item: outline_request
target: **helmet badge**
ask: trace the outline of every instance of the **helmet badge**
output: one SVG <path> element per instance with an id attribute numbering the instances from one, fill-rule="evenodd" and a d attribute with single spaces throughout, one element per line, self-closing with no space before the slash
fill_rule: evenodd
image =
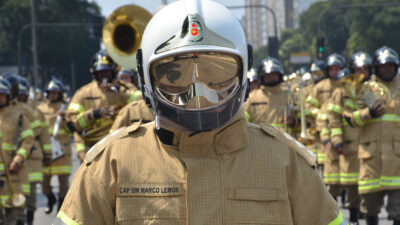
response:
<path id="1" fill-rule="evenodd" d="M 190 17 L 189 15 L 189 28 L 190 32 L 189 41 L 194 42 L 198 42 L 202 40 L 204 38 L 201 36 L 202 32 L 202 28 L 201 24 L 199 20 L 197 20 L 196 16 L 191 15 Z"/>

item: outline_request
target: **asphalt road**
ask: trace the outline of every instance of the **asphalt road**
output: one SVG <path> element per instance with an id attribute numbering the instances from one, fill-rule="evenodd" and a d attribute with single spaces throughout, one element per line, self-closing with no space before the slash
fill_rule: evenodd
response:
<path id="1" fill-rule="evenodd" d="M 51 225 L 53 221 L 57 214 L 56 210 L 56 206 L 52 213 L 48 215 L 44 213 L 44 209 L 46 205 L 47 201 L 46 198 L 41 192 L 40 186 L 38 184 L 37 189 L 37 205 L 38 209 L 35 214 L 35 216 L 34 225 Z M 387 213 L 384 207 L 382 210 L 380 214 L 379 215 L 379 225 L 391 225 L 393 221 L 388 221 L 387 218 Z M 76 155 L 73 155 L 73 172 L 75 172 L 77 168 L 78 168 L 80 164 L 78 159 L 77 159 Z M 57 178 L 53 177 L 52 180 L 53 191 L 57 194 L 58 186 Z M 346 218 L 349 218 L 349 213 L 347 209 L 341 209 Z M 360 220 L 360 225 L 366 225 L 366 224 L 365 220 Z M 339 197 L 339 206 L 341 206 L 340 199 Z M 72 177 L 71 175 L 70 179 L 71 181 Z"/>

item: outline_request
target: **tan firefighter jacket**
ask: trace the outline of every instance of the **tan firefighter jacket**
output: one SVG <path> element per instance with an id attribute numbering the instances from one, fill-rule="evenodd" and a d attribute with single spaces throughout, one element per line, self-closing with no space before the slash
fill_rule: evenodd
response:
<path id="1" fill-rule="evenodd" d="M 27 166 L 29 173 L 29 182 L 39 182 L 43 181 L 42 164 L 43 158 L 51 159 L 52 155 L 52 147 L 49 134 L 48 129 L 44 123 L 45 119 L 42 113 L 37 109 L 26 103 L 18 102 L 21 106 L 23 111 L 24 116 L 26 116 L 30 123 L 31 128 L 34 133 L 34 138 L 35 140 L 34 145 L 29 151 L 29 159 L 27 162 Z"/>
<path id="2" fill-rule="evenodd" d="M 18 173 L 11 174 L 11 178 L 12 187 L 16 193 L 28 195 L 30 194 L 30 187 L 28 177 L 28 171 L 26 167 L 26 161 L 28 160 L 29 152 L 34 143 L 34 134 L 30 126 L 29 120 L 24 116 L 20 106 L 15 101 L 11 101 L 9 106 L 6 106 L 0 109 L 0 124 L 1 130 L 0 134 L 1 138 L 1 148 L 5 161 L 0 160 L 0 173 L 5 177 L 5 167 L 9 168 L 9 166 L 12 161 L 18 163 L 20 166 Z M 3 204 L 9 199 L 10 190 L 5 182 L 1 197 Z"/>
<path id="3" fill-rule="evenodd" d="M 378 118 L 372 118 L 367 107 L 357 110 L 352 113 L 351 124 L 361 127 L 359 143 L 358 155 L 360 159 L 360 173 L 358 185 L 360 195 L 361 194 L 393 189 L 400 189 L 400 102 L 400 78 L 397 76 L 392 82 L 382 82 L 390 90 L 391 96 L 391 100 L 385 104 L 385 114 Z"/>
<path id="4" fill-rule="evenodd" d="M 71 132 L 68 127 L 66 121 L 61 121 L 59 129 L 57 134 L 56 139 L 60 144 L 62 148 L 63 154 L 64 152 L 64 157 L 58 159 L 52 162 L 50 166 L 44 168 L 42 172 L 46 175 L 50 175 L 69 174 L 72 172 L 71 151 Z M 54 130 L 54 126 L 57 119 L 58 113 L 61 108 L 62 102 L 60 101 L 54 103 L 47 100 L 45 100 L 37 107 L 43 114 L 47 123 L 46 125 L 48 128 L 48 132 L 52 135 Z"/>
<path id="5" fill-rule="evenodd" d="M 110 130 L 110 132 L 112 132 L 122 127 L 127 126 L 135 122 L 142 121 L 142 123 L 146 123 L 154 120 L 155 116 L 154 114 L 143 99 L 140 99 L 140 100 L 133 102 L 130 103 L 123 108 L 118 114 Z"/>
<path id="6" fill-rule="evenodd" d="M 67 111 L 67 120 L 73 123 L 74 128 L 81 136 L 87 146 L 91 146 L 108 134 L 115 117 L 107 119 L 108 118 L 96 118 L 96 111 L 101 107 L 108 106 L 112 106 L 115 111 L 119 111 L 123 106 L 130 102 L 134 101 L 139 97 L 141 97 L 141 92 L 130 91 L 122 87 L 116 92 L 113 91 L 105 92 L 101 89 L 97 81 L 93 80 L 92 82 L 78 89 L 72 99 Z M 114 83 L 118 83 L 120 82 L 115 80 Z"/>
<path id="7" fill-rule="evenodd" d="M 284 113 L 287 106 L 287 93 L 283 86 L 279 85 L 272 87 L 268 87 L 261 84 L 260 88 L 251 92 L 245 104 L 245 115 L 248 122 L 259 124 L 269 124 L 276 127 L 284 128 Z"/>
<path id="8" fill-rule="evenodd" d="M 324 180 L 328 183 L 353 184 L 357 184 L 359 175 L 359 162 L 357 157 L 359 134 L 361 130 L 360 128 L 351 124 L 350 119 L 352 113 L 357 110 L 357 101 L 349 88 L 342 87 L 335 90 L 332 95 L 327 106 L 328 116 L 328 127 L 330 131 L 330 137 L 333 147 L 340 145 L 344 147 L 344 152 L 343 156 L 339 156 L 332 148 L 329 156 L 336 162 L 341 164 L 335 168 L 339 168 L 339 171 L 329 171 L 332 173 L 324 173 Z"/>
<path id="9" fill-rule="evenodd" d="M 193 134 L 192 132 L 174 131 L 172 145 L 163 144 L 155 133 L 155 122 L 141 126 L 137 123 L 116 131 L 95 145 L 88 153 L 85 161 L 78 171 L 61 209 L 53 225 L 77 224 L 94 225 L 163 224 L 167 225 L 182 224 L 198 225 L 211 224 L 295 224 L 299 225 L 320 224 L 346 224 L 335 202 L 325 188 L 315 168 L 315 156 L 304 147 L 289 136 L 268 125 L 261 126 L 247 123 L 244 119 L 239 119 L 223 127 L 212 131 Z"/>

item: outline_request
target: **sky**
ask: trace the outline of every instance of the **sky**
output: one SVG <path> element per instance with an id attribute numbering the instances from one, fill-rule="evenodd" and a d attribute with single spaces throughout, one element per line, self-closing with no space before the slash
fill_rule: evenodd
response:
<path id="1" fill-rule="evenodd" d="M 142 7 L 146 9 L 151 13 L 153 14 L 162 1 L 160 0 L 90 0 L 98 3 L 102 9 L 102 14 L 106 17 L 119 7 L 128 4 L 134 4 Z M 213 0 L 215 1 L 226 6 L 231 6 L 244 5 L 244 0 Z M 240 19 L 242 18 L 244 14 L 244 10 L 239 9 L 241 10 L 235 10 L 233 11 L 236 16 Z M 170 3 L 175 1 L 177 0 L 169 0 L 166 2 Z"/>

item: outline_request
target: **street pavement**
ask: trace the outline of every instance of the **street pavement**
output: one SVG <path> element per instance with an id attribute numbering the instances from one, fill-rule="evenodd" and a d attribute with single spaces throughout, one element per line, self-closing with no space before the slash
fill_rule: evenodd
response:
<path id="1" fill-rule="evenodd" d="M 52 213 L 48 215 L 44 213 L 44 209 L 46 205 L 47 202 L 46 197 L 42 194 L 40 186 L 38 184 L 37 188 L 37 192 L 38 196 L 37 201 L 37 206 L 38 208 L 35 214 L 35 216 L 34 225 L 51 225 L 53 221 L 57 214 L 57 207 L 55 207 Z M 387 216 L 388 216 L 386 211 L 383 207 L 382 210 L 380 214 L 379 215 L 379 225 L 390 225 L 394 222 L 387 220 Z M 73 159 L 73 175 L 75 171 L 76 171 L 80 164 L 79 160 L 74 152 Z M 53 189 L 54 193 L 57 193 L 58 187 L 58 182 L 56 177 L 53 177 L 51 182 L 52 182 Z M 349 213 L 347 209 L 341 208 L 342 211 L 344 215 L 348 220 L 349 217 Z M 360 220 L 360 225 L 366 225 L 366 224 L 365 220 Z M 340 200 L 340 196 L 338 200 L 339 202 L 339 206 L 341 206 Z M 72 180 L 72 176 L 71 175 L 70 180 L 71 181 Z"/>

